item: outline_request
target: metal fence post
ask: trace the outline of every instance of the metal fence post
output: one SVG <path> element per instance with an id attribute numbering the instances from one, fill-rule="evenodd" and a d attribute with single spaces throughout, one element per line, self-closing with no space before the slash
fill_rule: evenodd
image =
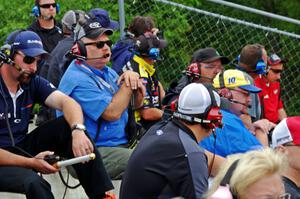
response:
<path id="1" fill-rule="evenodd" d="M 119 18 L 120 32 L 121 38 L 124 34 L 125 24 L 125 17 L 124 4 L 124 0 L 118 0 L 119 12 Z"/>

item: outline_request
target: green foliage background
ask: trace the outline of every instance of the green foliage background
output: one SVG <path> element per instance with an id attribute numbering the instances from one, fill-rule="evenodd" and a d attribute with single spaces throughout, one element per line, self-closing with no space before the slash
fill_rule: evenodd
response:
<path id="1" fill-rule="evenodd" d="M 16 29 L 25 28 L 35 19 L 30 13 L 34 3 L 34 0 L 0 0 L 0 11 L 1 15 L 0 26 L 0 41 L 2 44 L 8 34 L 8 33 Z M 185 5 L 230 16 L 248 20 L 257 23 L 300 34 L 300 26 L 295 25 L 261 16 L 223 6 L 203 0 L 173 0 L 173 2 L 181 3 Z M 231 2 L 271 12 L 300 20 L 300 0 L 263 0 L 265 1 L 257 0 L 231 0 Z M 108 10 L 112 18 L 118 20 L 118 0 L 57 0 L 61 6 L 61 11 L 57 18 L 60 19 L 65 11 L 72 9 L 88 10 L 92 8 L 99 7 Z M 126 22 L 130 21 L 134 15 L 150 14 L 156 18 L 161 17 L 165 10 L 160 10 L 158 9 L 152 10 L 154 4 L 152 0 L 125 0 L 125 10 L 131 9 L 136 4 L 146 4 L 150 5 L 148 9 L 131 11 L 130 15 L 126 15 Z M 176 10 L 172 10 L 168 16 L 163 16 L 164 17 L 171 19 L 169 22 L 176 26 L 180 24 L 183 32 L 189 29 L 189 24 L 184 13 L 176 13 Z M 167 37 L 176 37 L 177 33 L 167 32 Z M 114 37 L 118 37 L 117 33 Z"/>
<path id="2" fill-rule="evenodd" d="M 227 55 L 231 59 L 235 58 L 239 53 L 241 48 L 247 43 L 263 43 L 267 48 L 288 56 L 291 58 L 288 71 L 285 71 L 283 75 L 287 77 L 283 81 L 283 96 L 289 115 L 300 115 L 299 106 L 300 108 L 300 78 L 299 73 L 300 49 L 299 40 L 294 40 L 274 34 L 261 31 L 260 35 L 250 28 L 241 31 L 238 25 L 227 23 L 216 23 L 216 19 L 214 19 L 178 8 L 164 5 L 153 0 L 125 0 L 125 9 L 126 25 L 135 15 L 142 15 L 153 16 L 156 20 L 156 24 L 160 29 L 164 31 L 165 38 L 169 41 L 169 47 L 162 52 L 162 56 L 167 58 L 159 65 L 160 76 L 164 86 L 167 87 L 171 81 L 179 77 L 181 71 L 189 61 L 192 54 L 196 49 L 211 46 L 219 50 L 220 54 Z M 175 2 L 188 6 L 251 22 L 300 34 L 300 26 L 239 10 L 202 0 L 172 0 Z M 9 33 L 14 30 L 28 27 L 35 18 L 30 14 L 35 0 L 0 0 L 0 11 L 1 15 L 0 26 L 0 43 L 2 44 Z M 300 20 L 300 0 L 230 0 L 232 2 Z M 80 9 L 86 11 L 92 8 L 99 7 L 108 10 L 112 19 L 118 20 L 118 0 L 57 0 L 61 6 L 61 11 L 56 18 L 60 19 L 67 10 L 74 9 Z M 115 42 L 120 35 L 117 31 L 112 38 Z"/>

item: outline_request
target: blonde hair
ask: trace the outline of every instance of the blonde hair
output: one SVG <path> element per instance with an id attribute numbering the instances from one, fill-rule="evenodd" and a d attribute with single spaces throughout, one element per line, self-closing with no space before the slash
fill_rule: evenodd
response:
<path id="1" fill-rule="evenodd" d="M 277 174 L 281 175 L 287 167 L 287 162 L 286 158 L 283 154 L 274 152 L 272 149 L 263 149 L 265 150 L 253 151 L 244 154 L 234 155 L 230 156 L 220 170 L 217 175 L 214 179 L 212 185 L 206 194 L 204 198 L 209 199 L 219 186 L 227 171 L 234 162 L 239 159 L 237 167 L 234 170 L 230 179 L 229 184 L 231 190 L 234 190 L 235 195 L 239 197 L 243 196 L 245 189 L 257 181 L 266 176 L 270 175 Z"/>

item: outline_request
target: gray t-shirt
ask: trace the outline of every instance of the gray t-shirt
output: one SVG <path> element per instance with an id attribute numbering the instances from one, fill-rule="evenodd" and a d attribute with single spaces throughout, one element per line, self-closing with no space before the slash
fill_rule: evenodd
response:
<path id="1" fill-rule="evenodd" d="M 248 112 L 251 117 L 253 122 L 257 121 L 257 120 L 261 119 L 261 105 L 260 103 L 258 94 L 254 93 L 252 93 L 250 94 L 251 98 L 251 108 L 248 108 Z M 249 74 L 245 73 L 246 77 L 250 80 L 251 84 L 254 85 L 254 81 L 252 77 Z"/>

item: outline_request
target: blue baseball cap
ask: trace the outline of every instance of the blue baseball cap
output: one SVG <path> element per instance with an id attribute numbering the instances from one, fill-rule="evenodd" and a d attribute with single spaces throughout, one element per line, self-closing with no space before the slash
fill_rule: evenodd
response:
<path id="1" fill-rule="evenodd" d="M 97 21 L 101 24 L 101 26 L 105 28 L 109 28 L 115 30 L 119 29 L 119 23 L 117 21 L 111 20 L 107 11 L 99 8 L 93 8 L 95 9 L 91 9 L 88 14 L 92 16 L 93 17 L 95 17 Z"/>
<path id="2" fill-rule="evenodd" d="M 12 44 L 12 48 L 15 50 L 19 50 L 27 56 L 35 57 L 41 55 L 48 55 L 48 53 L 43 49 L 43 45 L 41 39 L 35 32 L 29 31 L 20 31 L 22 32 L 18 33 L 14 40 Z"/>

